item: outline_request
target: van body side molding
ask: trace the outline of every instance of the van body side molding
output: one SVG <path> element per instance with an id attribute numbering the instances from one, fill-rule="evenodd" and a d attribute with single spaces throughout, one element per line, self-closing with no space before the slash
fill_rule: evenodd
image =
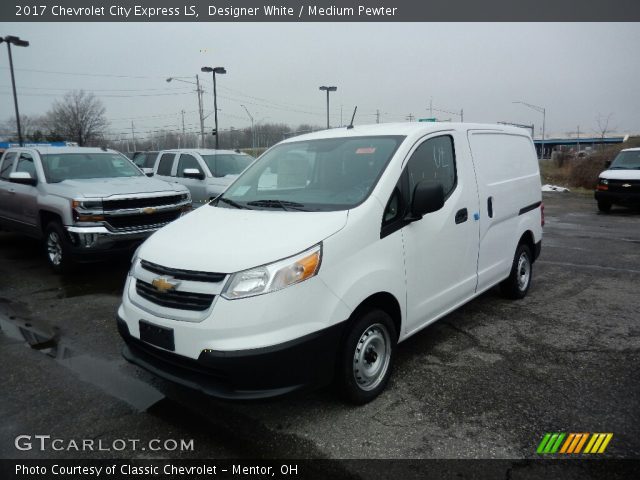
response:
<path id="1" fill-rule="evenodd" d="M 540 207 L 540 206 L 542 202 L 540 201 L 537 202 L 532 204 L 525 207 L 521 208 L 518 215 L 523 215 L 523 214 L 536 209 L 536 208 Z"/>

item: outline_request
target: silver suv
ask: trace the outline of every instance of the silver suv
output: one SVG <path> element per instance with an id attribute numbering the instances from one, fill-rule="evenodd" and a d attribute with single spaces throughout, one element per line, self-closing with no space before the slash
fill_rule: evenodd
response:
<path id="1" fill-rule="evenodd" d="M 127 158 L 114 150 L 78 147 L 39 147 L 35 148 L 12 148 L 6 151 L 0 161 L 0 227 L 42 239 L 46 248 L 47 258 L 54 270 L 59 272 L 68 269 L 74 262 L 91 260 L 113 251 L 131 249 L 155 231 L 191 209 L 191 198 L 187 189 L 181 185 L 147 177 Z"/>
<path id="2" fill-rule="evenodd" d="M 195 206 L 199 206 L 222 193 L 233 181 L 239 174 L 251 164 L 254 158 L 246 154 L 228 150 L 190 149 L 181 149 L 177 150 L 164 150 L 158 154 L 154 168 L 155 177 L 168 181 L 176 181 L 189 188 Z"/>

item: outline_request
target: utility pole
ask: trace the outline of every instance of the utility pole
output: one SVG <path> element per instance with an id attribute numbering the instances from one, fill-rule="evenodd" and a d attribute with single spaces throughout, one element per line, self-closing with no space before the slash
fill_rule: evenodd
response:
<path id="1" fill-rule="evenodd" d="M 464 121 L 464 113 L 462 108 L 460 111 L 461 122 L 463 123 Z"/>
<path id="2" fill-rule="evenodd" d="M 244 109 L 249 117 L 251 121 L 251 129 L 252 145 L 252 149 L 256 150 L 255 149 L 256 147 L 255 142 L 255 138 L 254 119 L 253 117 L 248 110 L 245 105 L 241 105 Z"/>
<path id="3" fill-rule="evenodd" d="M 379 124 L 380 122 L 380 112 L 378 108 L 376 111 L 376 123 Z"/>
<path id="4" fill-rule="evenodd" d="M 201 149 L 206 147 L 205 143 L 204 124 L 204 117 L 202 97 L 202 91 L 200 87 L 199 78 L 196 74 L 196 81 L 198 97 L 199 109 L 201 137 Z"/>
<path id="5" fill-rule="evenodd" d="M 134 153 L 136 151 L 135 134 L 134 127 L 134 123 L 132 119 L 131 125 L 132 139 L 133 149 Z"/>
<path id="6" fill-rule="evenodd" d="M 432 97 L 430 97 L 430 118 L 433 118 L 433 106 Z"/>
<path id="7" fill-rule="evenodd" d="M 414 118 L 413 114 L 411 113 L 409 114 L 407 114 L 409 115 L 405 117 L 409 122 L 413 122 Z"/>

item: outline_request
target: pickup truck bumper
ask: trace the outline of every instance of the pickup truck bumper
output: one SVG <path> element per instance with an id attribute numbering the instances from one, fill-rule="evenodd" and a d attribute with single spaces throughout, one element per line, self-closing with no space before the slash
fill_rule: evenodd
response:
<path id="1" fill-rule="evenodd" d="M 112 232 L 103 226 L 87 227 L 66 226 L 70 238 L 74 254 L 81 255 L 104 252 L 126 250 L 135 246 L 143 241 L 159 228 L 154 228 L 125 232 Z"/>

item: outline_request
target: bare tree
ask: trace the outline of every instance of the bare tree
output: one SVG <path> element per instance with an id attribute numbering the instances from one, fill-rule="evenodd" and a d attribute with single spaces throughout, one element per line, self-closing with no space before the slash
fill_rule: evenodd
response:
<path id="1" fill-rule="evenodd" d="M 55 101 L 51 109 L 47 114 L 47 121 L 50 131 L 69 141 L 75 141 L 81 146 L 98 143 L 103 138 L 108 123 L 105 117 L 105 108 L 101 101 L 95 97 L 92 93 L 88 93 L 83 90 L 76 90 L 66 93 L 62 100 Z"/>
<path id="2" fill-rule="evenodd" d="M 609 113 L 606 117 L 598 112 L 596 119 L 598 127 L 596 131 L 602 140 L 605 138 L 606 134 L 615 129 L 616 127 L 609 128 L 609 124 L 613 113 Z"/>

